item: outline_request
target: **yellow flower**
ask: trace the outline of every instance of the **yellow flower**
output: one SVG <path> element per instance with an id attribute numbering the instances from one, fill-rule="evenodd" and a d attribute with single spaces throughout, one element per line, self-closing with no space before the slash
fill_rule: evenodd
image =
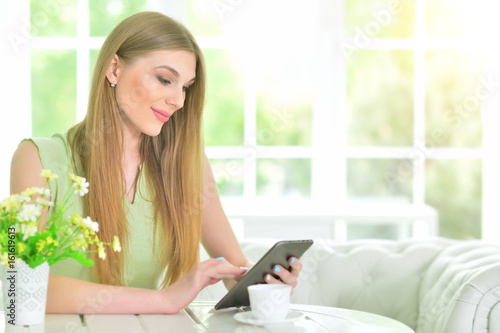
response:
<path id="1" fill-rule="evenodd" d="M 36 202 L 36 204 L 42 207 L 50 207 L 54 206 L 54 203 L 51 201 L 46 200 L 41 198 L 37 198 L 35 202 Z"/>
<path id="2" fill-rule="evenodd" d="M 45 240 L 39 240 L 38 242 L 37 240 L 36 247 L 37 251 L 41 252 L 45 246 L 46 243 Z"/>
<path id="3" fill-rule="evenodd" d="M 17 245 L 18 249 L 18 253 L 21 254 L 26 249 L 26 245 L 22 242 L 18 242 Z"/>
<path id="4" fill-rule="evenodd" d="M 114 239 L 112 245 L 114 251 L 116 252 L 120 252 L 121 250 L 121 248 L 119 240 L 117 236 L 114 236 Z"/>
<path id="5" fill-rule="evenodd" d="M 84 247 L 86 247 L 87 243 L 85 239 L 81 234 L 75 241 L 73 248 L 78 249 Z"/>
<path id="6" fill-rule="evenodd" d="M 7 266 L 8 264 L 8 256 L 7 252 L 5 252 L 1 255 L 0 260 L 0 265 Z"/>
<path id="7" fill-rule="evenodd" d="M 22 192 L 21 191 L 21 195 L 29 197 L 31 197 L 35 194 L 38 194 L 39 192 L 39 188 L 35 187 L 32 187 L 27 189 Z"/>
<path id="8" fill-rule="evenodd" d="M 59 178 L 58 177 L 58 175 L 53 173 L 49 170 L 43 169 L 40 175 L 42 178 L 46 178 L 47 180 L 51 180 Z"/>
<path id="9" fill-rule="evenodd" d="M 74 213 L 74 214 L 70 216 L 70 220 L 74 225 L 82 227 L 85 227 L 85 225 L 82 218 L 76 213 Z"/>
<path id="10" fill-rule="evenodd" d="M 72 182 L 77 183 L 79 183 L 83 181 L 85 179 L 72 173 L 69 173 L 69 177 Z"/>
<path id="11" fill-rule="evenodd" d="M 106 254 L 102 243 L 99 243 L 98 246 L 98 257 L 103 260 L 106 259 Z"/>
<path id="12" fill-rule="evenodd" d="M 101 260 L 105 260 L 107 256 L 106 246 L 110 246 L 116 252 L 121 252 L 122 248 L 118 237 L 114 236 L 112 243 L 100 241 L 97 235 L 99 231 L 99 224 L 88 217 L 84 219 L 76 213 L 66 217 L 63 209 L 68 203 L 68 198 L 72 191 L 82 196 L 88 193 L 89 184 L 85 178 L 70 174 L 71 186 L 63 197 L 64 201 L 60 205 L 50 201 L 51 193 L 48 184 L 50 180 L 58 179 L 57 175 L 48 170 L 43 170 L 40 175 L 46 180 L 44 188 L 31 187 L 26 189 L 20 194 L 15 194 L 5 199 L 0 201 L 0 213 L 2 221 L 8 223 L 22 239 L 16 238 L 15 250 L 19 257 L 34 256 L 37 261 L 48 261 L 49 265 L 58 260 L 77 255 L 78 260 L 87 265 L 88 261 L 80 260 L 82 253 L 95 252 Z M 8 234 L 0 232 L 0 244 L 4 243 L 4 248 L 0 245 L 0 264 L 5 265 L 10 265 L 13 255 L 5 247 Z M 45 207 L 54 207 L 55 212 L 46 222 L 46 227 L 38 230 L 38 222 Z M 64 241 L 61 245 L 58 241 L 59 236 Z"/>
<path id="13" fill-rule="evenodd" d="M 9 212 L 17 208 L 20 208 L 22 203 L 21 196 L 19 195 L 11 195 L 3 200 L 0 204 L 0 209 Z"/>
<path id="14" fill-rule="evenodd" d="M 90 244 L 99 244 L 100 242 L 100 241 L 97 235 L 94 232 L 93 236 L 95 237 L 91 238 L 89 235 L 88 239 Z"/>

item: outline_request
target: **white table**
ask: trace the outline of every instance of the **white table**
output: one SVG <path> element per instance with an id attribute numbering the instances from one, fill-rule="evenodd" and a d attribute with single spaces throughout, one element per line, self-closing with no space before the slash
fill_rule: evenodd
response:
<path id="1" fill-rule="evenodd" d="M 303 312 L 305 316 L 295 322 L 283 325 L 263 327 L 239 323 L 232 317 L 239 311 L 235 309 L 212 311 L 214 303 L 197 303 L 192 304 L 187 308 L 176 314 L 170 315 L 76 315 L 48 314 L 44 325 L 37 325 L 29 327 L 7 325 L 6 333 L 102 333 L 145 333 L 176 332 L 183 333 L 195 332 L 240 333 L 255 333 L 264 332 L 278 333 L 282 332 L 291 333 L 306 332 L 329 333 L 413 333 L 414 331 L 400 322 L 381 316 L 364 312 L 320 306 L 300 305 L 292 305 L 290 309 Z"/>

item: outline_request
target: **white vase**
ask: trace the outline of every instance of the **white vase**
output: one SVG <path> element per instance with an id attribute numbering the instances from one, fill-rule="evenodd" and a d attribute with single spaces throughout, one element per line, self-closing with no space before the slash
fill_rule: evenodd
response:
<path id="1" fill-rule="evenodd" d="M 3 299 L 6 325 L 34 325 L 44 323 L 45 315 L 48 281 L 50 268 L 47 262 L 40 265 L 35 268 L 30 268 L 22 259 L 17 259 L 12 269 L 2 266 L 2 273 Z"/>

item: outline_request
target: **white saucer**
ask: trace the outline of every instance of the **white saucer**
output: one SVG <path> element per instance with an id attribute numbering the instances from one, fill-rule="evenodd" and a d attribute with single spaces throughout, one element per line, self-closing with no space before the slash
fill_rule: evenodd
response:
<path id="1" fill-rule="evenodd" d="M 252 310 L 247 312 L 240 312 L 234 315 L 234 318 L 238 321 L 242 323 L 255 325 L 262 326 L 273 325 L 277 325 L 291 322 L 295 321 L 304 317 L 303 313 L 296 311 L 289 311 L 286 317 L 280 320 L 264 321 L 260 318 L 256 317 Z"/>

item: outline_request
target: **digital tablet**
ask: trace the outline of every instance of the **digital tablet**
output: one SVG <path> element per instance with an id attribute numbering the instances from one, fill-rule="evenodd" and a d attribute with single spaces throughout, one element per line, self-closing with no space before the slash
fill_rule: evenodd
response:
<path id="1" fill-rule="evenodd" d="M 274 266 L 279 264 L 286 269 L 291 269 L 288 260 L 291 257 L 299 258 L 313 243 L 311 239 L 306 240 L 294 240 L 280 241 L 275 244 L 268 251 L 244 276 L 215 306 L 215 310 L 226 308 L 244 306 L 250 305 L 247 287 L 259 283 L 265 283 L 264 276 L 271 273 L 275 278 L 279 278 L 273 271 Z"/>

